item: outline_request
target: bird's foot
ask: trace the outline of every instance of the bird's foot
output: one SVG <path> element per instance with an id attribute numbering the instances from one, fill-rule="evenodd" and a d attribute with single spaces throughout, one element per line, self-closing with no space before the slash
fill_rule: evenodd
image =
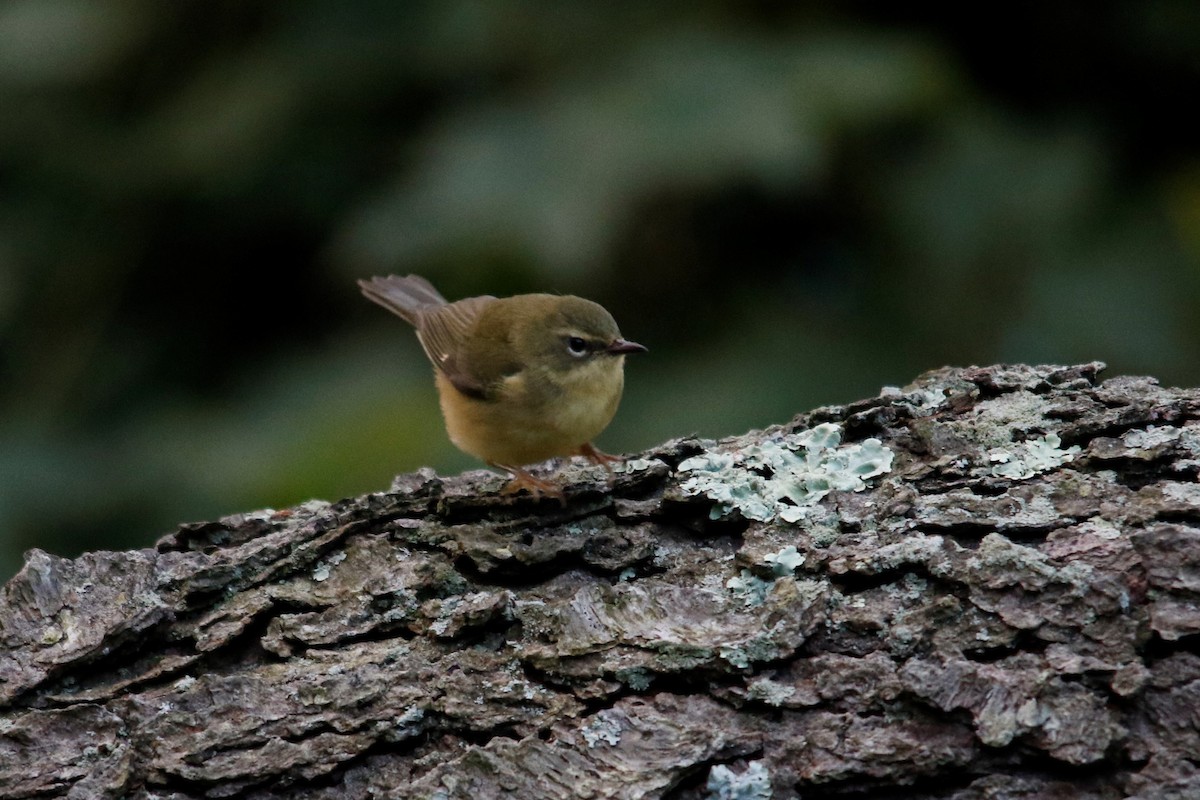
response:
<path id="1" fill-rule="evenodd" d="M 540 478 L 520 467 L 500 464 L 489 464 L 491 466 L 508 471 L 512 475 L 511 479 L 501 490 L 502 495 L 514 494 L 524 489 L 530 493 L 534 499 L 540 499 L 543 495 L 556 498 L 562 505 L 566 506 L 565 495 L 562 487 L 551 480 Z"/>
<path id="2" fill-rule="evenodd" d="M 611 464 L 618 464 L 624 461 L 623 457 L 606 453 L 598 449 L 588 442 L 577 449 L 577 454 L 583 456 L 593 463 L 602 466 L 606 471 L 610 479 L 614 477 L 614 471 Z"/>

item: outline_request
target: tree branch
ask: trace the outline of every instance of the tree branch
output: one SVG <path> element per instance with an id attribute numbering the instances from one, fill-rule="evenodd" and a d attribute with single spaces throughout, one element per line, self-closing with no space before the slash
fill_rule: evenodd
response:
<path id="1" fill-rule="evenodd" d="M 61 559 L 36 550 L 3 592 L 0 626 L 0 797 L 267 798 L 857 797 L 956 798 L 1200 797 L 1198 708 L 1200 704 L 1200 392 L 1163 389 L 1147 378 L 1096 379 L 1099 363 L 1079 366 L 943 369 L 873 399 L 803 414 L 786 425 L 721 441 L 674 440 L 631 459 L 610 486 L 597 467 L 569 466 L 567 504 L 499 494 L 503 478 L 480 471 L 446 479 L 426 470 L 399 477 L 389 492 L 183 526 L 150 549 Z"/>

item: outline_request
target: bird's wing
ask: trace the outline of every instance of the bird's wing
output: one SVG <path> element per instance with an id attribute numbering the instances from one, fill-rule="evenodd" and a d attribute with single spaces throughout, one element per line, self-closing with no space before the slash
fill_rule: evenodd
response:
<path id="1" fill-rule="evenodd" d="M 465 299 L 432 308 L 423 309 L 416 326 L 419 340 L 429 359 L 460 392 L 483 400 L 494 376 L 480 374 L 459 355 L 463 349 L 462 344 L 467 335 L 471 332 L 483 311 L 497 299 L 493 296 L 486 295 Z"/>

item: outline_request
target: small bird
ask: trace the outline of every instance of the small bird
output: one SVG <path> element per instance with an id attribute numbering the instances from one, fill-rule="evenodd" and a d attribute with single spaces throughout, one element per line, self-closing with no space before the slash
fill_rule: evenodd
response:
<path id="1" fill-rule="evenodd" d="M 623 338 L 611 314 L 598 303 L 574 296 L 527 294 L 501 298 L 486 295 L 449 302 L 425 279 L 417 275 L 389 276 L 357 281 L 364 295 L 413 325 L 423 349 L 433 365 L 440 404 L 449 438 L 461 450 L 513 475 L 504 493 L 527 489 L 536 497 L 544 493 L 563 499 L 561 487 L 532 475 L 523 467 L 555 457 L 581 455 L 611 471 L 610 463 L 621 459 L 598 450 L 590 443 L 612 420 L 623 392 L 625 354 L 647 351 L 646 347 Z"/>

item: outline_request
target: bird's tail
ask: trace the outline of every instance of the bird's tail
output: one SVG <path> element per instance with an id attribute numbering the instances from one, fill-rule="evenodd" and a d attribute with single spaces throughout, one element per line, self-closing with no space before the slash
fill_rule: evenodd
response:
<path id="1" fill-rule="evenodd" d="M 366 297 L 394 313 L 415 326 L 420 311 L 427 309 L 447 304 L 447 300 L 425 279 L 417 275 L 400 276 L 390 275 L 385 277 L 373 277 L 368 280 L 359 280 L 358 284 Z"/>

